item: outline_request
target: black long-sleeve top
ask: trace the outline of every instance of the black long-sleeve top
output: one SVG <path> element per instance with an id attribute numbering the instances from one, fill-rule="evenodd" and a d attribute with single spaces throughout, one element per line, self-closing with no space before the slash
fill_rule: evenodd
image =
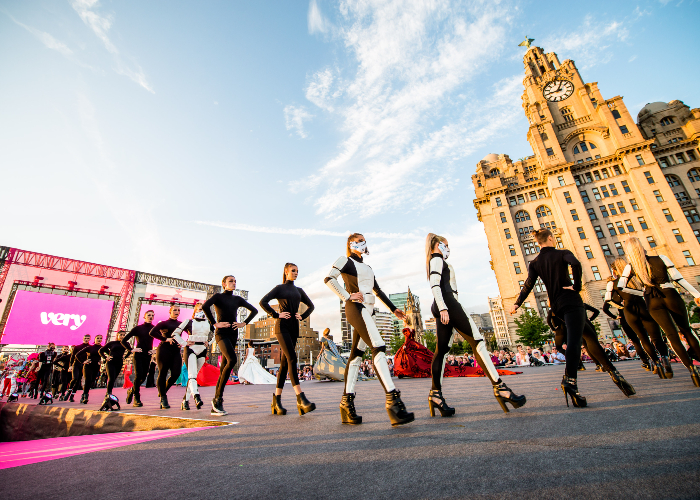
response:
<path id="1" fill-rule="evenodd" d="M 39 354 L 39 361 L 41 365 L 40 371 L 44 372 L 53 368 L 57 354 L 55 350 L 48 350 L 48 349 Z"/>
<path id="2" fill-rule="evenodd" d="M 100 356 L 99 351 L 103 346 L 100 344 L 93 344 L 85 347 L 76 354 L 75 357 L 79 362 L 84 363 L 89 358 L 93 366 L 98 364 L 100 360 Z"/>
<path id="3" fill-rule="evenodd" d="M 121 341 L 116 340 L 107 343 L 98 351 L 100 356 L 105 360 L 108 355 L 115 359 L 121 359 L 125 356 L 126 348 L 122 345 Z"/>
<path id="4" fill-rule="evenodd" d="M 588 321 L 592 322 L 593 321 L 597 318 L 600 313 L 600 310 L 588 304 L 584 303 L 584 307 L 587 312 L 592 312 L 592 314 L 589 318 L 587 314 L 586 314 Z"/>
<path id="5" fill-rule="evenodd" d="M 172 333 L 179 327 L 182 321 L 178 320 L 169 319 L 159 322 L 150 332 L 150 336 L 163 342 L 167 341 L 168 339 L 172 338 Z M 191 334 L 191 323 L 189 321 L 183 330 Z M 180 345 L 176 343 L 171 345 L 179 349 Z M 161 332 L 162 329 L 165 332 Z"/>
<path id="6" fill-rule="evenodd" d="M 81 343 L 81 344 L 73 346 L 71 349 L 70 357 L 69 366 L 71 366 L 75 363 L 76 359 L 76 356 L 81 350 L 90 345 L 89 343 Z"/>
<path id="7" fill-rule="evenodd" d="M 568 309 L 574 307 L 583 307 L 583 302 L 579 293 L 582 287 L 582 268 L 580 263 L 570 251 L 557 249 L 553 247 L 543 247 L 537 257 L 529 263 L 528 275 L 520 294 L 515 303 L 519 308 L 533 289 L 538 278 L 541 278 L 547 290 L 552 310 L 557 314 L 563 314 Z M 571 270 L 574 280 L 572 284 L 569 274 L 569 266 L 571 266 Z M 573 290 L 563 288 L 573 285 Z"/>
<path id="8" fill-rule="evenodd" d="M 300 303 L 306 304 L 307 308 L 301 315 L 302 320 L 307 318 L 313 311 L 315 307 L 303 289 L 295 286 L 293 281 L 287 281 L 286 283 L 278 285 L 261 299 L 260 304 L 262 309 L 274 318 L 279 318 L 279 313 L 272 308 L 268 303 L 272 300 L 277 300 L 279 305 L 280 312 L 289 312 L 292 319 L 296 320 L 295 315 L 299 310 Z"/>
<path id="9" fill-rule="evenodd" d="M 61 352 L 56 358 L 54 362 L 54 369 L 64 370 L 68 368 L 71 356 L 70 352 Z"/>
<path id="10" fill-rule="evenodd" d="M 131 344 L 129 344 L 129 340 L 133 337 L 135 340 L 134 348 L 141 348 L 142 353 L 146 354 L 153 349 L 153 338 L 150 334 L 153 327 L 153 323 L 144 323 L 135 327 L 122 339 L 121 344 L 125 349 L 128 357 L 132 350 Z"/>
<path id="11" fill-rule="evenodd" d="M 257 309 L 240 296 L 234 294 L 230 291 L 225 290 L 224 292 L 215 294 L 203 304 L 203 310 L 211 325 L 219 322 L 238 323 L 238 308 L 247 308 L 250 312 L 244 323 L 249 324 L 258 313 Z M 216 335 L 220 337 L 238 336 L 237 328 L 233 327 L 229 328 L 216 328 Z M 211 308 L 214 307 L 216 314 L 216 318 L 212 315 Z"/>

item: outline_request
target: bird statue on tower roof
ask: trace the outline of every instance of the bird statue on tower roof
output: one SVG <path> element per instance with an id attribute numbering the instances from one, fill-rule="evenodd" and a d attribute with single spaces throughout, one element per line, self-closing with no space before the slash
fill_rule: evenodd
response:
<path id="1" fill-rule="evenodd" d="M 526 34 L 525 40 L 518 45 L 519 46 L 523 46 L 529 48 L 534 40 L 534 38 L 529 38 Z"/>

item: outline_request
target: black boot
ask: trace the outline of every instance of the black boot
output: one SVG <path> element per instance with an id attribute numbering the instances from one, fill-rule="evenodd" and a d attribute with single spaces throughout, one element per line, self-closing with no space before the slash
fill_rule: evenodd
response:
<path id="1" fill-rule="evenodd" d="M 73 403 L 75 402 L 74 399 L 74 392 L 71 391 L 69 396 L 68 398 L 69 402 Z"/>
<path id="2" fill-rule="evenodd" d="M 213 399 L 212 402 L 212 406 L 211 415 L 222 416 L 227 415 L 227 412 L 224 410 L 223 405 L 223 398 L 219 398 L 217 399 Z"/>
<path id="3" fill-rule="evenodd" d="M 167 395 L 163 395 L 161 396 L 160 409 L 169 409 L 170 407 L 167 399 Z"/>
<path id="4" fill-rule="evenodd" d="M 616 370 L 608 372 L 610 376 L 613 381 L 623 393 L 625 396 L 629 397 L 632 395 L 636 394 L 636 392 L 631 384 L 625 380 L 623 376 Z"/>
<path id="5" fill-rule="evenodd" d="M 692 365 L 689 369 L 693 383 L 694 383 L 695 387 L 700 387 L 700 369 L 699 371 L 697 366 Z"/>
<path id="6" fill-rule="evenodd" d="M 181 410 L 190 410 L 189 404 L 188 400 L 183 398 L 183 400 L 181 406 Z"/>
<path id="7" fill-rule="evenodd" d="M 126 400 L 126 404 L 131 404 L 134 396 L 134 388 L 132 387 L 127 391 Z"/>
<path id="8" fill-rule="evenodd" d="M 362 423 L 362 417 L 357 415 L 354 403 L 355 393 L 349 394 L 344 394 L 341 400 L 340 406 L 341 420 L 343 424 L 357 425 Z"/>
<path id="9" fill-rule="evenodd" d="M 88 394 L 84 393 L 83 393 L 81 397 L 80 403 L 83 404 L 88 404 Z"/>
<path id="10" fill-rule="evenodd" d="M 300 416 L 313 411 L 316 409 L 316 405 L 308 400 L 303 392 L 297 395 L 297 406 Z"/>
<path id="11" fill-rule="evenodd" d="M 664 378 L 667 379 L 672 379 L 673 377 L 673 371 L 671 366 L 669 357 L 667 356 L 663 356 L 661 357 L 660 358 L 660 364 L 662 365 L 664 373 Z"/>
<path id="12" fill-rule="evenodd" d="M 196 407 L 199 411 L 203 405 L 204 404 L 199 394 L 194 394 L 193 397 Z"/>
<path id="13" fill-rule="evenodd" d="M 140 399 L 140 393 L 134 393 L 134 397 L 133 406 L 136 407 L 142 407 L 143 405 L 143 404 Z"/>
<path id="14" fill-rule="evenodd" d="M 406 408 L 400 397 L 400 393 L 396 388 L 394 390 L 386 394 L 386 409 L 390 419 L 392 426 L 402 425 L 414 421 L 414 414 L 407 412 Z"/>
<path id="15" fill-rule="evenodd" d="M 567 407 L 569 406 L 568 400 L 568 396 L 571 396 L 572 404 L 576 407 L 586 407 L 587 403 L 586 398 L 581 395 L 578 391 L 577 384 L 577 380 L 564 375 L 561 384 L 562 391 L 564 392 L 566 401 Z"/>
<path id="16" fill-rule="evenodd" d="M 438 409 L 442 417 L 449 417 L 455 414 L 456 411 L 455 408 L 448 406 L 440 390 L 431 390 L 429 394 L 429 409 L 431 417 L 435 417 L 435 408 Z M 440 401 L 436 403 L 435 399 L 439 399 Z"/>
<path id="17" fill-rule="evenodd" d="M 641 366 L 644 370 L 652 372 L 653 370 L 652 366 L 654 366 L 654 362 L 651 360 L 647 360 L 649 361 L 642 361 Z"/>
<path id="18" fill-rule="evenodd" d="M 273 394 L 273 398 L 271 406 L 271 413 L 274 415 L 286 415 L 287 411 L 281 404 L 281 395 Z"/>
<path id="19" fill-rule="evenodd" d="M 505 413 L 509 412 L 506 403 L 510 403 L 514 409 L 523 406 L 526 402 L 526 397 L 523 395 L 518 396 L 511 390 L 507 386 L 502 380 L 501 382 L 493 386 L 494 395 Z"/>
<path id="20" fill-rule="evenodd" d="M 600 364 L 596 364 L 596 368 L 595 371 L 598 372 L 602 372 L 604 371 L 601 365 Z"/>

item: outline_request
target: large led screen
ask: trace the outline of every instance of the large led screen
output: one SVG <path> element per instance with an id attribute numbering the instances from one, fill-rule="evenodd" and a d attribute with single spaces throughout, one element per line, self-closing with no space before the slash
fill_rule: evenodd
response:
<path id="1" fill-rule="evenodd" d="M 41 293 L 23 290 L 17 290 L 1 340 L 2 344 L 16 344 L 45 345 L 51 342 L 61 345 L 73 345 L 80 344 L 84 335 L 107 335 L 114 304 L 112 300 L 106 300 Z"/>

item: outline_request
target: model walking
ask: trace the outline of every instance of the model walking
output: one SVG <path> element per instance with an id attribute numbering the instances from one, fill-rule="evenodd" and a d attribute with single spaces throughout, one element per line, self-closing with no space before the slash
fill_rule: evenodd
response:
<path id="1" fill-rule="evenodd" d="M 578 392 L 577 381 L 578 367 L 581 354 L 581 340 L 585 322 L 585 312 L 580 294 L 581 287 L 582 267 L 571 251 L 556 249 L 552 233 L 547 229 L 540 229 L 533 233 L 541 249 L 536 258 L 529 263 L 528 276 L 509 314 L 514 314 L 531 292 L 538 278 L 542 279 L 547 291 L 551 307 L 555 315 L 564 320 L 567 329 L 566 371 L 561 384 L 568 405 L 568 396 L 570 396 L 575 407 L 586 407 L 586 399 Z M 569 277 L 569 265 L 573 276 L 573 284 Z"/>
<path id="2" fill-rule="evenodd" d="M 252 340 L 248 342 L 245 360 L 238 370 L 238 377 L 241 382 L 255 385 L 260 384 L 277 384 L 277 378 L 262 367 L 259 360 L 255 354 L 255 348 Z"/>
<path id="3" fill-rule="evenodd" d="M 391 378 L 385 353 L 386 347 L 373 319 L 375 299 L 375 295 L 401 320 L 405 319 L 403 312 L 396 308 L 380 288 L 371 268 L 363 262 L 363 254 L 369 254 L 364 236 L 359 233 L 353 233 L 347 239 L 346 255 L 337 259 L 324 282 L 344 302 L 347 320 L 353 328 L 351 353 L 345 371 L 345 389 L 340 406 L 342 422 L 349 424 L 360 424 L 363 419 L 356 412 L 354 405 L 355 389 L 363 354 L 368 347 L 372 347 L 372 358 L 376 373 L 386 393 L 386 409 L 392 425 L 406 424 L 414 420 L 414 414 L 407 411 Z M 342 275 L 345 287 L 341 286 L 337 278 Z"/>
<path id="4" fill-rule="evenodd" d="M 626 266 L 618 283 L 623 292 L 633 293 L 633 289 L 627 287 L 631 277 L 636 276 L 644 284 L 644 298 L 650 315 L 663 330 L 680 360 L 689 371 L 695 387 L 700 387 L 700 372 L 693 364 L 691 357 L 700 361 L 700 344 L 690 327 L 685 303 L 676 289 L 672 281 L 681 286 L 693 296 L 695 304 L 700 305 L 700 294 L 681 274 L 670 259 L 666 255 L 648 256 L 639 239 L 631 236 L 624 245 L 630 264 Z M 660 360 L 665 371 L 665 378 L 672 378 L 673 372 L 667 356 L 661 356 Z M 679 336 L 679 330 L 690 347 L 690 352 L 686 350 Z"/>
<path id="5" fill-rule="evenodd" d="M 448 406 L 442 393 L 442 383 L 444 375 L 445 361 L 451 345 L 454 332 L 458 333 L 470 344 L 479 364 L 492 383 L 494 394 L 504 412 L 509 412 L 506 403 L 510 403 L 516 409 L 526 404 L 526 397 L 516 395 L 501 379 L 491 359 L 482 335 L 459 303 L 456 278 L 453 266 L 446 261 L 450 253 L 448 242 L 444 237 L 429 233 L 426 239 L 426 272 L 434 299 L 430 310 L 436 319 L 437 339 L 436 350 L 431 363 L 432 387 L 428 398 L 430 414 L 434 416 L 436 407 L 442 416 L 453 416 L 455 409 Z"/>
<path id="6" fill-rule="evenodd" d="M 99 351 L 102 347 L 102 335 L 96 335 L 94 344 L 86 346 L 75 355 L 75 360 L 82 365 L 83 375 L 85 381 L 80 403 L 88 404 L 89 392 L 96 380 L 96 376 L 99 370 L 100 362 L 100 358 Z"/>
<path id="7" fill-rule="evenodd" d="M 67 400 L 74 403 L 74 394 L 80 388 L 83 370 L 82 363 L 76 360 L 76 354 L 84 348 L 90 345 L 90 335 L 85 335 L 83 338 L 83 343 L 76 345 L 72 347 L 69 361 L 68 370 L 71 378 L 68 391 L 63 399 L 64 401 Z"/>
<path id="8" fill-rule="evenodd" d="M 223 395 L 225 387 L 231 372 L 236 363 L 237 359 L 235 348 L 238 340 L 238 329 L 246 326 L 257 314 L 257 309 L 240 296 L 232 294 L 236 287 L 236 280 L 234 276 L 228 275 L 222 279 L 223 292 L 215 294 L 203 304 L 203 310 L 210 323 L 215 327 L 215 339 L 222 357 L 222 363 L 220 367 L 220 373 L 212 403 L 212 415 L 227 415 L 223 407 Z M 246 308 L 250 313 L 244 322 L 238 322 L 238 308 Z M 216 314 L 216 320 L 210 311 L 213 306 Z"/>
<path id="9" fill-rule="evenodd" d="M 149 372 L 153 350 L 153 337 L 150 336 L 150 332 L 153 328 L 154 311 L 149 310 L 144 313 L 144 323 L 138 325 L 131 330 L 121 341 L 122 346 L 126 349 L 125 357 L 128 357 L 133 351 L 134 386 L 127 391 L 126 404 L 131 404 L 133 398 L 133 407 L 142 407 L 140 392 L 141 385 L 145 382 Z M 129 341 L 134 337 L 134 345 L 133 349 Z"/>
<path id="10" fill-rule="evenodd" d="M 117 397 L 112 394 L 112 391 L 119 375 L 122 370 L 126 349 L 121 342 L 125 336 L 125 331 L 118 331 L 116 340 L 109 342 L 98 351 L 105 363 L 107 375 L 107 389 L 104 401 L 99 411 L 111 411 L 115 409 L 119 410 L 120 406 Z"/>
<path id="11" fill-rule="evenodd" d="M 190 396 L 193 400 L 197 409 L 201 409 L 203 402 L 198 391 L 197 376 L 206 360 L 207 349 L 210 335 L 213 330 L 202 309 L 202 303 L 197 303 L 194 308 L 192 320 L 186 323 L 182 323 L 173 333 L 173 337 L 183 348 L 183 359 L 187 374 L 186 391 L 181 406 L 181 410 L 190 410 L 189 403 Z M 189 328 L 190 333 L 187 342 L 183 340 L 180 334 L 183 329 L 187 330 Z"/>
<path id="12" fill-rule="evenodd" d="M 283 272 L 283 283 L 275 287 L 262 298 L 260 302 L 261 308 L 275 319 L 274 333 L 280 345 L 282 352 L 279 369 L 277 375 L 277 385 L 272 400 L 271 408 L 272 414 L 286 415 L 286 410 L 281 403 L 281 397 L 288 372 L 297 398 L 297 407 L 300 415 L 313 411 L 316 407 L 314 403 L 310 402 L 302 391 L 299 383 L 296 350 L 296 346 L 299 335 L 299 322 L 308 318 L 314 309 L 314 305 L 305 292 L 294 284 L 298 276 L 298 267 L 292 263 L 286 263 Z M 268 303 L 272 300 L 278 300 L 279 312 L 275 311 Z M 306 304 L 306 309 L 301 315 L 298 311 L 301 303 Z"/>
<path id="13" fill-rule="evenodd" d="M 69 375 L 68 370 L 70 358 L 70 354 L 68 346 L 63 346 L 62 351 L 56 358 L 54 362 L 54 370 L 52 380 L 53 395 L 54 399 L 60 394 L 59 400 L 64 400 L 64 395 L 68 385 L 69 379 Z"/>
<path id="14" fill-rule="evenodd" d="M 618 317 L 622 328 L 633 343 L 643 362 L 642 367 L 665 379 L 665 371 L 659 357 L 668 357 L 668 349 L 661 335 L 659 326 L 650 315 L 643 298 L 643 285 L 636 276 L 628 280 L 626 290 L 617 287 L 617 283 L 624 272 L 627 262 L 621 258 L 617 258 L 612 265 L 612 280 L 608 282 L 605 298 L 604 312 L 615 320 L 615 316 L 610 307 L 617 307 L 619 313 Z M 641 348 L 637 346 L 641 343 Z"/>
<path id="15" fill-rule="evenodd" d="M 169 319 L 160 322 L 150 331 L 150 336 L 160 341 L 156 349 L 156 359 L 159 371 L 158 377 L 156 383 L 160 399 L 160 409 L 166 409 L 170 408 L 167 398 L 167 392 L 178 379 L 182 369 L 182 360 L 180 354 L 180 345 L 173 334 L 182 324 L 183 326 L 180 330 L 190 332 L 187 321 L 181 323 L 178 319 L 180 308 L 178 305 L 172 305 L 169 310 Z"/>

